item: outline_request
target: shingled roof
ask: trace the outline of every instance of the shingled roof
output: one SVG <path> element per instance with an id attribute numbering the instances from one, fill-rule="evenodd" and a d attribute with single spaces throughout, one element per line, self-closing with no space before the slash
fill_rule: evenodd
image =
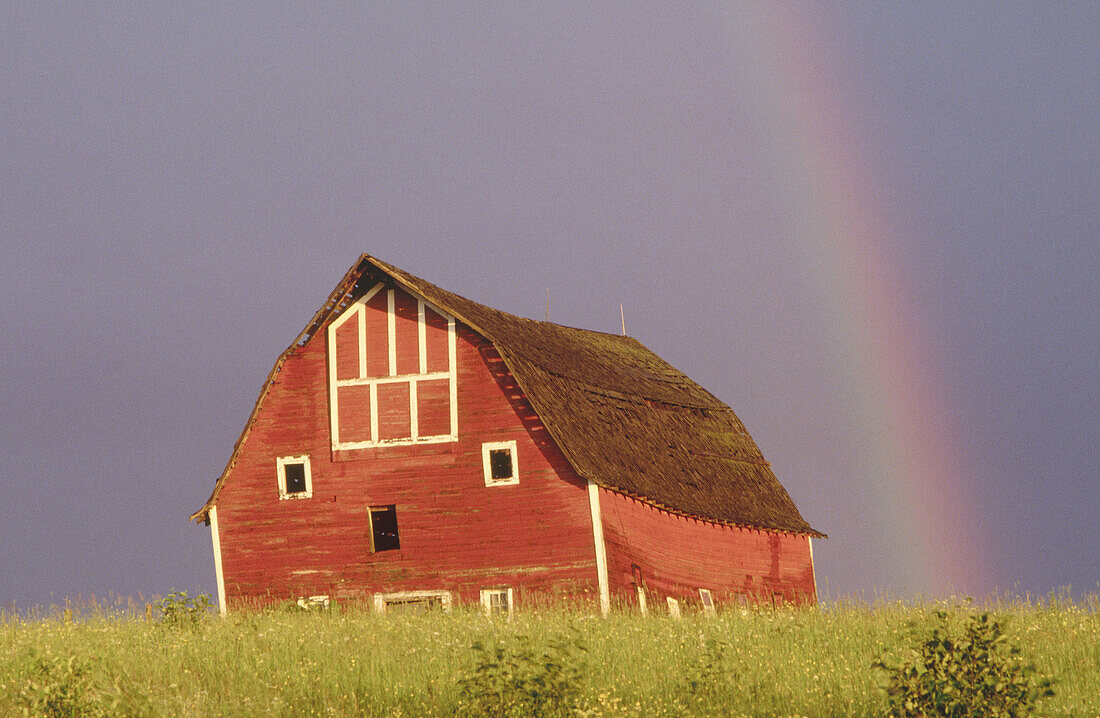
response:
<path id="1" fill-rule="evenodd" d="M 733 525 L 823 536 L 804 520 L 737 416 L 729 407 L 635 339 L 523 318 L 493 309 L 443 289 L 364 253 L 273 369 L 233 455 L 208 502 L 191 519 L 205 519 L 282 361 L 297 347 L 306 343 L 368 287 L 385 277 L 454 316 L 492 342 L 562 452 L 582 478 L 680 514 Z"/>

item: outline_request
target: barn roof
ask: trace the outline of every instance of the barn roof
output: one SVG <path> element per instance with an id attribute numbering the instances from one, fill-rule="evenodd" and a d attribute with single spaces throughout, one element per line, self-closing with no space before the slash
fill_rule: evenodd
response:
<path id="1" fill-rule="evenodd" d="M 523 318 L 493 309 L 448 291 L 364 253 L 301 334 L 275 365 L 231 458 L 210 499 L 191 519 L 205 519 L 271 384 L 284 359 L 313 336 L 369 287 L 387 278 L 452 315 L 492 342 L 562 452 L 582 478 L 680 514 L 729 524 L 822 536 L 805 521 L 733 410 L 633 338 L 580 329 Z"/>

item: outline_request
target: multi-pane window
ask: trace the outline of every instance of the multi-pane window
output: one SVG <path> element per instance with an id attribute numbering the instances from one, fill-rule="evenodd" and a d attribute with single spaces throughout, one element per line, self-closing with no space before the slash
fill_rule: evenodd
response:
<path id="1" fill-rule="evenodd" d="M 482 607 L 486 614 L 490 615 L 499 614 L 511 616 L 513 609 L 513 589 L 509 587 L 503 588 L 481 589 L 481 601 Z"/>
<path id="2" fill-rule="evenodd" d="M 457 441 L 456 331 L 454 319 L 424 300 L 400 289 L 378 284 L 349 306 L 328 328 L 328 374 L 331 436 L 334 451 L 391 445 Z"/>
<path id="3" fill-rule="evenodd" d="M 312 489 L 309 456 L 281 457 L 277 459 L 277 479 L 280 499 L 303 498 L 310 498 Z"/>
<path id="4" fill-rule="evenodd" d="M 501 442 L 490 442 L 482 445 L 483 465 L 483 473 L 486 486 L 514 484 L 519 483 L 516 450 L 516 440 Z"/>

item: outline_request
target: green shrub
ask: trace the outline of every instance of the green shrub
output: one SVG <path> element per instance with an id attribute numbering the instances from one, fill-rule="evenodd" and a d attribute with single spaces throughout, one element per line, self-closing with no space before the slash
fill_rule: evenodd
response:
<path id="1" fill-rule="evenodd" d="M 209 594 L 201 594 L 191 598 L 186 591 L 171 592 L 155 604 L 155 614 L 162 625 L 177 627 L 196 625 L 208 615 L 212 603 Z"/>
<path id="2" fill-rule="evenodd" d="M 471 645 L 477 656 L 475 670 L 458 681 L 462 716 L 525 717 L 531 716 L 574 716 L 581 700 L 584 669 L 583 655 L 587 650 L 576 637 L 569 639 L 552 637 L 541 650 L 536 650 L 530 638 L 518 635 L 516 648 L 499 645 L 490 649 L 478 642 Z"/>
<path id="3" fill-rule="evenodd" d="M 730 646 L 727 642 L 711 637 L 704 640 L 702 654 L 690 665 L 684 680 L 683 687 L 691 705 L 703 714 L 707 714 L 713 705 L 724 700 L 733 692 L 742 687 L 738 671 L 727 668 L 726 653 Z"/>
<path id="4" fill-rule="evenodd" d="M 908 660 L 885 658 L 874 665 L 886 672 L 888 681 L 887 692 L 892 715 L 911 717 L 926 716 L 1012 718 L 1030 715 L 1037 700 L 1052 695 L 1051 681 L 1037 676 L 1033 667 L 1024 663 L 1018 647 L 1009 645 L 1001 624 L 987 613 L 969 616 L 960 630 L 946 611 L 935 611 L 931 631 L 918 638 L 918 645 L 909 651 Z"/>
<path id="5" fill-rule="evenodd" d="M 34 653 L 30 657 L 31 668 L 18 695 L 18 702 L 25 717 L 68 718 L 105 716 L 110 714 L 101 704 L 99 695 L 90 677 L 90 666 L 88 662 L 71 654 L 63 658 Z"/>

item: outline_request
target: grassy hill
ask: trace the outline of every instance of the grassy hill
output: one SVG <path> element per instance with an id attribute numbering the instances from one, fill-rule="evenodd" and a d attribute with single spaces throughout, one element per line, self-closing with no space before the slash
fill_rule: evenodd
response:
<path id="1" fill-rule="evenodd" d="M 62 715 L 66 700 L 93 715 L 184 716 L 436 716 L 473 713 L 492 692 L 545 692 L 547 714 L 557 706 L 573 715 L 646 715 L 879 716 L 887 712 L 884 672 L 872 665 L 884 657 L 905 660 L 917 636 L 924 635 L 939 609 L 961 619 L 976 609 L 940 603 L 838 604 L 818 609 L 733 610 L 714 617 L 615 614 L 608 618 L 554 611 L 519 612 L 510 620 L 468 612 L 378 615 L 358 610 L 250 613 L 197 620 L 148 620 L 131 612 L 84 607 L 74 617 L 59 611 L 45 617 L 5 616 L 0 624 L 0 715 L 18 715 L 25 708 L 42 715 Z M 1085 601 L 1007 602 L 984 608 L 1005 625 L 1006 645 L 1018 645 L 1024 660 L 1055 681 L 1055 694 L 1038 704 L 1043 715 L 1100 716 L 1100 618 L 1095 597 Z"/>

